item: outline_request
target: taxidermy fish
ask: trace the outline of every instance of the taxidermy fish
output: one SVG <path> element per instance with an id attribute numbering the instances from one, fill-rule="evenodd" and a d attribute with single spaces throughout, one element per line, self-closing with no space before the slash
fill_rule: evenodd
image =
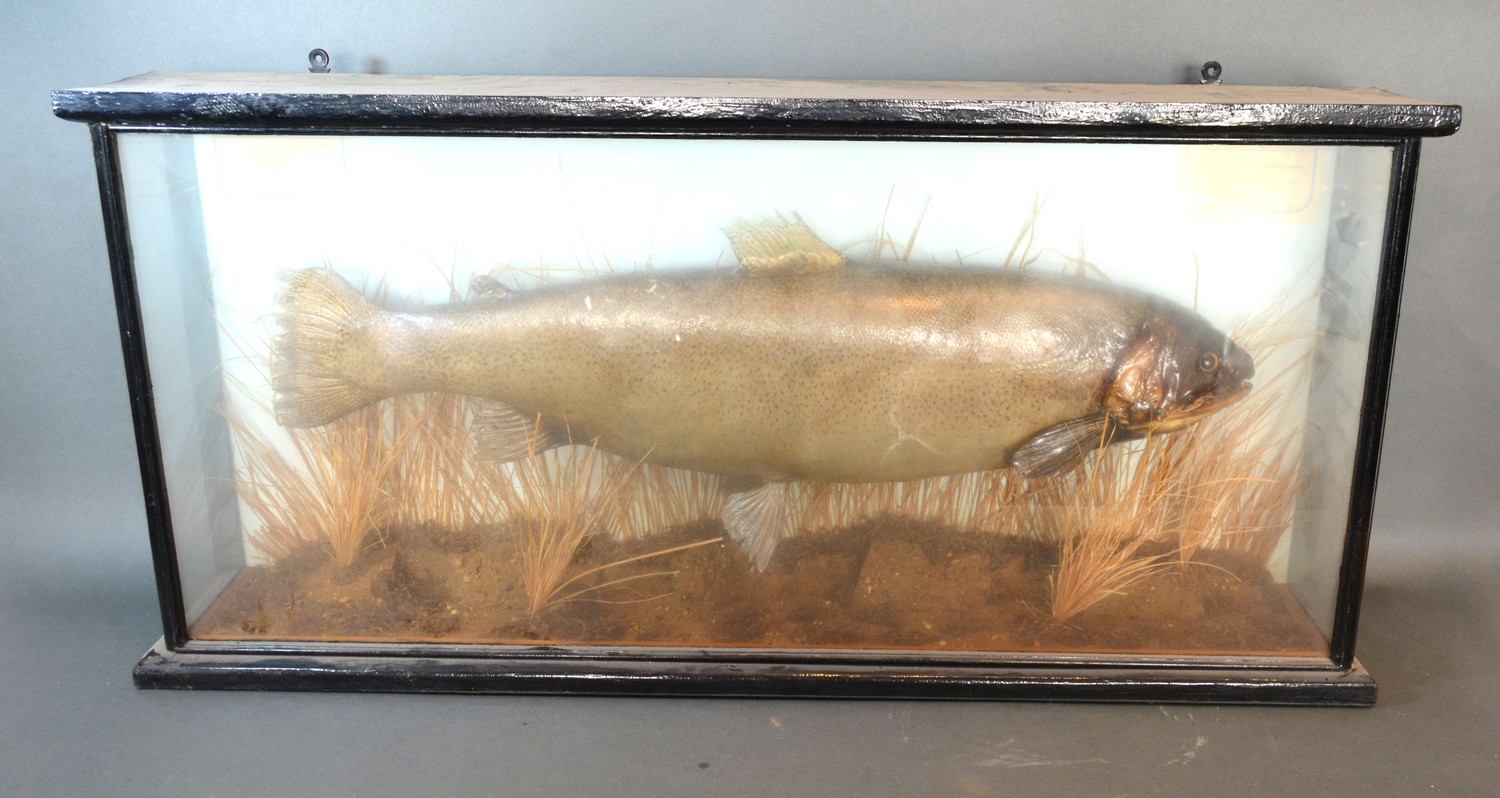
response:
<path id="1" fill-rule="evenodd" d="M 1102 283 L 991 268 L 850 264 L 798 219 L 756 224 L 740 221 L 726 229 L 740 268 L 628 273 L 522 291 L 508 291 L 491 278 L 478 278 L 470 301 L 408 313 L 382 311 L 331 271 L 313 268 L 291 274 L 279 297 L 281 312 L 272 379 L 278 423 L 288 427 L 320 426 L 387 396 L 417 392 L 451 392 L 481 399 L 476 432 L 481 456 L 504 462 L 571 441 L 588 441 L 627 459 L 722 475 L 728 492 L 723 519 L 727 530 L 763 570 L 780 538 L 796 529 L 789 482 L 800 480 L 855 483 L 899 481 L 1011 467 L 1034 479 L 1060 473 L 1109 443 L 1182 429 L 1248 394 L 1254 367 L 1249 354 L 1196 313 L 1159 297 Z"/>

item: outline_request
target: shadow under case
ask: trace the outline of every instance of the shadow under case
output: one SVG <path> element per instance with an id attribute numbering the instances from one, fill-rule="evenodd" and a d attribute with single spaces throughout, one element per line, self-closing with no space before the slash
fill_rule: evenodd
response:
<path id="1" fill-rule="evenodd" d="M 166 633 L 134 671 L 141 687 L 979 698 L 1370 704 L 1376 689 L 1353 653 L 1419 140 L 1456 131 L 1460 110 L 1366 89 L 159 73 L 53 96 L 58 115 L 91 124 Z"/>

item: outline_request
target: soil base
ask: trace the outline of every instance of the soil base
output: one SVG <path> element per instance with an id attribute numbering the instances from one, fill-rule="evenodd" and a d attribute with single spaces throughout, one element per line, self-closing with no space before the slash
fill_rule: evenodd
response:
<path id="1" fill-rule="evenodd" d="M 392 531 L 344 568 L 319 547 L 310 546 L 273 565 L 251 567 L 242 572 L 191 632 L 197 639 L 241 639 L 780 647 L 1301 656 L 1326 657 L 1327 645 L 1285 586 L 1273 581 L 1262 565 L 1230 552 L 1200 551 L 1188 566 L 1171 565 L 1061 622 L 1052 616 L 1049 579 L 1058 565 L 1057 546 L 1035 540 L 959 531 L 933 524 L 888 517 L 783 541 L 764 573 L 726 540 L 600 570 L 556 592 L 556 599 L 532 615 L 515 539 L 506 528 L 455 531 L 430 527 Z M 704 523 L 639 542 L 587 541 L 562 579 L 611 562 L 723 535 L 718 523 Z"/>

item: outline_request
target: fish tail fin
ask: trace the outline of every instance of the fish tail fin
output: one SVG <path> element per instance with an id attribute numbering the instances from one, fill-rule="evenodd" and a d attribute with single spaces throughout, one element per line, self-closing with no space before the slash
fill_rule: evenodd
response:
<path id="1" fill-rule="evenodd" d="M 351 350 L 372 345 L 372 336 L 360 334 L 390 315 L 367 301 L 362 294 L 329 269 L 310 268 L 283 275 L 284 284 L 276 299 L 281 309 L 278 319 L 282 332 L 274 339 L 271 375 L 276 419 L 284 427 L 304 428 L 324 425 L 386 396 L 370 390 L 351 377 L 350 362 L 372 362 Z"/>

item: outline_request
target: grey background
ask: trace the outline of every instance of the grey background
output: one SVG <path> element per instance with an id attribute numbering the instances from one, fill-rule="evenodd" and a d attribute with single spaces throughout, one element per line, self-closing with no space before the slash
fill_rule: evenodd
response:
<path id="1" fill-rule="evenodd" d="M 260 2 L 233 9 L 174 0 L 33 4 L 0 0 L 0 463 L 0 795 L 702 795 L 1491 795 L 1500 790 L 1498 545 L 1491 530 L 1499 503 L 1496 424 L 1500 211 L 1494 171 L 1500 155 L 1494 58 L 1500 11 L 1492 2 L 1098 1 L 1068 4 L 949 0 L 926 3 L 772 0 L 763 3 L 470 1 L 451 8 L 412 2 Z M 160 631 L 87 129 L 51 117 L 48 92 L 155 70 L 300 71 L 313 46 L 330 50 L 336 70 L 392 72 L 1182 82 L 1210 57 L 1224 63 L 1228 82 L 1377 87 L 1466 106 L 1462 132 L 1424 147 L 1359 655 L 1383 686 L 1373 711 L 1241 708 L 173 693 L 134 691 L 128 669 Z"/>

